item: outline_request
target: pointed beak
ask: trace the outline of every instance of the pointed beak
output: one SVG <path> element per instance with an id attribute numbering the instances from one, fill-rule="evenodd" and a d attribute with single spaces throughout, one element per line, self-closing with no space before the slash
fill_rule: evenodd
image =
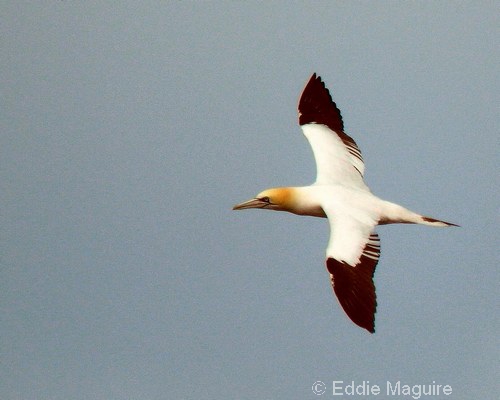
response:
<path id="1" fill-rule="evenodd" d="M 240 210 L 254 208 L 263 208 L 270 204 L 259 199 L 253 198 L 255 199 L 252 199 L 236 205 L 233 208 L 233 210 Z"/>

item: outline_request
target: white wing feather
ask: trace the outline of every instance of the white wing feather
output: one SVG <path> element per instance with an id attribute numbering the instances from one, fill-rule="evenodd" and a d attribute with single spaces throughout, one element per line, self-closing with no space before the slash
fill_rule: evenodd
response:
<path id="1" fill-rule="evenodd" d="M 327 258 L 333 258 L 338 261 L 344 262 L 354 267 L 359 263 L 363 250 L 369 241 L 374 229 L 378 222 L 378 215 L 375 209 L 371 210 L 367 207 L 359 206 L 363 199 L 355 196 L 350 196 L 349 203 L 344 199 L 333 199 L 322 202 L 322 207 L 328 218 L 330 229 L 330 236 L 326 252 Z M 359 193 L 363 198 L 362 193 Z"/>
<path id="2" fill-rule="evenodd" d="M 362 159 L 351 154 L 348 148 L 337 134 L 325 125 L 321 124 L 310 123 L 301 126 L 303 132 L 310 144 L 313 151 L 317 169 L 317 173 L 316 184 L 341 184 L 347 186 L 368 190 L 363 180 L 364 164 Z"/>

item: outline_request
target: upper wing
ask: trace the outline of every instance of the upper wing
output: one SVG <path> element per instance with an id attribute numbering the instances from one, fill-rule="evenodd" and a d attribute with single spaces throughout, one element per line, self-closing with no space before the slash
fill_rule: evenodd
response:
<path id="1" fill-rule="evenodd" d="M 328 217 L 330 225 L 330 238 L 327 250 L 327 258 L 326 265 L 329 272 L 334 291 L 343 309 L 353 322 L 373 333 L 376 308 L 376 300 L 375 287 L 373 283 L 373 276 L 380 254 L 380 241 L 378 235 L 373 231 L 377 221 L 370 214 L 365 211 L 348 206 L 343 210 L 337 210 L 333 217 L 331 207 L 323 207 Z"/>
<path id="2" fill-rule="evenodd" d="M 299 123 L 313 150 L 317 166 L 317 184 L 341 183 L 351 186 L 363 186 L 364 164 L 360 150 L 353 139 L 343 132 L 343 121 L 339 110 L 330 95 L 320 77 L 313 74 L 303 91 L 299 101 L 298 109 L 299 115 Z"/>

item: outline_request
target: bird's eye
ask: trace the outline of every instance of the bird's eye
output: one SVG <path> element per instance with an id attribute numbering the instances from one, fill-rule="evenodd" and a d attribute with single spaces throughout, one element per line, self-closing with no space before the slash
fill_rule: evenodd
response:
<path id="1" fill-rule="evenodd" d="M 269 197 L 265 196 L 267 197 L 262 197 L 260 200 L 267 203 L 270 203 L 270 201 Z"/>

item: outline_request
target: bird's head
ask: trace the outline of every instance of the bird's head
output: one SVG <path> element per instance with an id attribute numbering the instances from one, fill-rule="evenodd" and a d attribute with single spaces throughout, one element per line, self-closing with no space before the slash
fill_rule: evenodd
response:
<path id="1" fill-rule="evenodd" d="M 236 205 L 233 208 L 233 210 L 238 210 L 254 208 L 268 209 L 282 211 L 291 211 L 293 204 L 293 192 L 292 188 L 272 188 L 263 191 L 254 198 Z"/>

